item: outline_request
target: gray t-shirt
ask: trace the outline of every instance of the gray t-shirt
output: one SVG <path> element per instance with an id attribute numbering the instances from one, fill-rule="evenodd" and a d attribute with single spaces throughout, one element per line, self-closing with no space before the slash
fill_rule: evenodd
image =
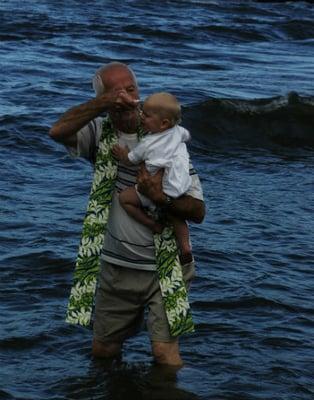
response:
<path id="1" fill-rule="evenodd" d="M 121 206 L 119 202 L 118 196 L 121 191 L 127 187 L 135 185 L 138 168 L 138 166 L 126 166 L 120 162 L 118 166 L 118 174 L 111 208 L 101 258 L 113 264 L 127 267 L 135 269 L 150 270 L 156 270 L 153 240 L 153 234 L 147 227 L 139 223 L 129 216 Z M 80 156 L 94 162 L 97 152 L 100 137 L 102 130 L 102 118 L 99 117 L 92 121 L 77 133 L 77 149 L 70 150 L 73 155 Z M 192 179 L 192 183 L 190 188 L 186 194 L 190 195 L 196 199 L 203 200 L 203 195 L 201 185 L 198 176 L 190 164 L 190 174 Z M 131 150 L 137 145 L 138 141 L 137 134 L 126 134 L 119 131 L 119 144 L 127 147 Z"/>

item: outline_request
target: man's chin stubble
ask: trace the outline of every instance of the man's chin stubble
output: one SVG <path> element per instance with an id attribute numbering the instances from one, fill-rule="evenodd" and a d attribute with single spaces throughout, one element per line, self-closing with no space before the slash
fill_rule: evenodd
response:
<path id="1" fill-rule="evenodd" d="M 111 114 L 111 117 L 113 121 L 116 125 L 120 127 L 120 129 L 126 132 L 135 132 L 139 124 L 139 116 L 133 114 L 135 113 L 128 112 L 115 112 Z"/>

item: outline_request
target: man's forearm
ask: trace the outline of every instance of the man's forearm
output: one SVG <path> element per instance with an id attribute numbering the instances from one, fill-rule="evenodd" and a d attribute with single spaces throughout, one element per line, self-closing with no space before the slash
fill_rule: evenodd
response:
<path id="1" fill-rule="evenodd" d="M 137 190 L 151 200 L 157 205 L 163 208 L 168 212 L 182 219 L 188 220 L 197 223 L 201 223 L 205 216 L 205 206 L 203 201 L 188 195 L 184 195 L 178 198 L 167 201 L 168 196 L 163 193 L 162 183 L 163 171 L 161 168 L 155 175 L 150 175 L 144 165 L 142 163 L 137 178 Z"/>
<path id="2" fill-rule="evenodd" d="M 169 205 L 166 201 L 166 196 L 160 200 L 158 205 L 164 208 L 168 212 L 182 219 L 190 221 L 196 223 L 201 223 L 205 216 L 205 205 L 203 201 L 196 199 L 188 195 L 184 195 L 180 197 L 175 199 L 172 199 Z"/>
<path id="3" fill-rule="evenodd" d="M 65 113 L 60 118 L 51 128 L 49 132 L 50 136 L 55 140 L 65 143 L 69 142 L 74 135 L 90 121 L 98 116 L 103 112 L 104 112 L 109 105 L 109 100 L 103 96 L 100 98 L 96 98 L 77 106 L 72 108 Z"/>

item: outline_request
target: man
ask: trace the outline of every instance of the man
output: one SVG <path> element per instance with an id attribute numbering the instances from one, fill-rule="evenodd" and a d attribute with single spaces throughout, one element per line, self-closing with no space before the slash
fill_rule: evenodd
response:
<path id="1" fill-rule="evenodd" d="M 183 365 L 179 352 L 178 339 L 170 336 L 157 278 L 152 232 L 128 216 L 119 204 L 118 192 L 129 186 L 133 186 L 137 176 L 138 190 L 168 212 L 187 220 L 199 223 L 204 219 L 205 211 L 201 187 L 197 175 L 193 174 L 191 189 L 188 194 L 177 199 L 171 199 L 162 192 L 162 171 L 153 176 L 149 175 L 145 168 L 119 166 L 118 174 L 101 257 L 102 265 L 96 299 L 93 346 L 92 350 L 94 357 L 112 357 L 120 354 L 123 341 L 138 330 L 142 322 L 144 306 L 148 306 L 148 329 L 152 345 L 152 353 L 158 363 L 176 366 Z M 49 136 L 69 147 L 78 155 L 95 162 L 96 155 L 102 130 L 102 113 L 107 112 L 111 120 L 120 144 L 131 149 L 136 146 L 138 139 L 137 132 L 139 124 L 138 102 L 139 94 L 136 79 L 131 69 L 125 64 L 115 62 L 106 65 L 97 71 L 93 81 L 97 96 L 85 103 L 68 110 L 51 128 Z M 194 268 L 193 263 L 182 267 L 184 278 L 187 283 L 193 278 Z"/>

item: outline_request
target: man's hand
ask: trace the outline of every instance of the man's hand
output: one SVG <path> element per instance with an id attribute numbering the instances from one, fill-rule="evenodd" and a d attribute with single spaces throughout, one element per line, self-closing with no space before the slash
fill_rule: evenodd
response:
<path id="1" fill-rule="evenodd" d="M 138 191 L 147 197 L 151 200 L 158 205 L 163 205 L 165 202 L 165 195 L 162 188 L 162 180 L 164 172 L 164 169 L 160 169 L 155 175 L 150 175 L 146 168 L 144 163 L 142 163 L 139 170 L 137 177 L 137 187 Z"/>
<path id="2" fill-rule="evenodd" d="M 132 109 L 137 108 L 140 101 L 141 100 L 136 100 L 131 97 L 125 90 L 120 90 L 112 95 L 113 103 L 113 108 L 120 110 L 121 109 Z"/>
<path id="3" fill-rule="evenodd" d="M 205 205 L 203 201 L 188 195 L 183 195 L 178 198 L 172 199 L 171 204 L 168 204 L 166 196 L 163 192 L 162 181 L 164 170 L 160 169 L 155 175 L 151 176 L 143 164 L 142 163 L 137 178 L 137 187 L 138 191 L 147 197 L 160 207 L 165 207 L 167 212 L 182 219 L 188 220 L 196 223 L 200 223 L 203 221 L 205 214 Z"/>
<path id="4" fill-rule="evenodd" d="M 113 156 L 118 160 L 123 162 L 125 164 L 130 164 L 128 157 L 129 150 L 127 146 L 123 147 L 117 144 L 113 146 L 112 151 Z"/>
<path id="5" fill-rule="evenodd" d="M 119 90 L 117 91 L 113 91 L 109 93 L 111 100 L 110 106 L 108 107 L 108 111 L 111 120 L 113 124 L 116 129 L 126 133 L 134 133 L 136 132 L 140 122 L 139 112 L 138 108 L 139 100 L 133 97 L 125 90 Z"/>

